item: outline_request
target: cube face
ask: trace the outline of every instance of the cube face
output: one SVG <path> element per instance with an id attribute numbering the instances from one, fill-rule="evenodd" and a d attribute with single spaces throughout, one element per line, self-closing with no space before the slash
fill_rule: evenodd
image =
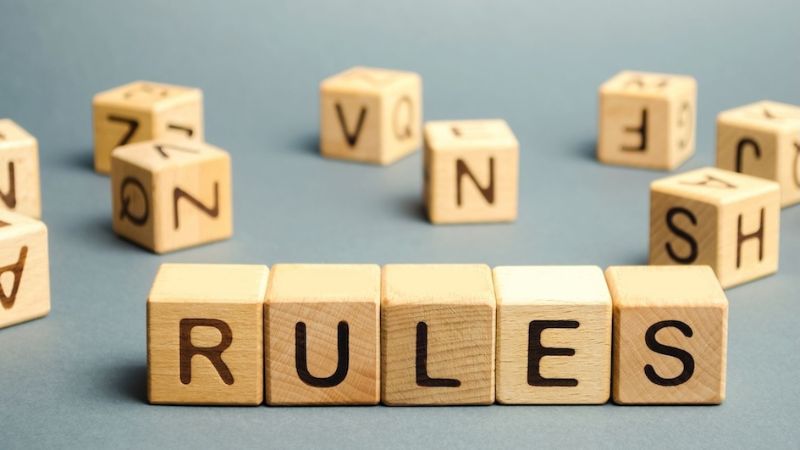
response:
<path id="1" fill-rule="evenodd" d="M 266 306 L 266 395 L 268 404 L 281 405 L 377 404 L 380 400 L 379 348 L 380 280 L 380 268 L 375 265 L 304 265 L 281 264 L 273 266 Z"/>
<path id="2" fill-rule="evenodd" d="M 516 219 L 518 207 L 519 145 L 513 133 L 504 120 L 472 120 L 468 121 L 448 121 L 428 122 L 425 127 L 424 182 L 423 195 L 429 218 L 432 223 L 508 222 Z"/>
<path id="3" fill-rule="evenodd" d="M 719 114 L 717 120 L 717 166 L 724 169 L 773 180 L 781 185 L 781 205 L 788 206 L 800 202 L 800 107 L 776 102 L 762 101 L 725 111 Z"/>
<path id="4" fill-rule="evenodd" d="M 161 268 L 154 282 L 148 301 L 147 335 L 148 343 L 148 396 L 151 404 L 231 404 L 254 405 L 263 402 L 263 303 L 267 289 L 268 273 L 266 266 L 164 264 Z"/>
<path id="5" fill-rule="evenodd" d="M 714 168 L 704 168 L 655 181 L 651 186 L 650 233 L 650 265 L 684 264 L 708 265 L 713 268 L 723 287 L 729 287 L 774 273 L 778 269 L 780 217 L 780 196 L 778 183 Z"/>
<path id="6" fill-rule="evenodd" d="M 602 85 L 600 91 L 599 131 L 597 152 L 598 158 L 603 163 L 655 169 L 674 169 L 693 155 L 695 147 L 696 109 L 697 88 L 695 80 L 691 77 L 665 74 L 623 71 Z"/>
<path id="7" fill-rule="evenodd" d="M 415 73 L 363 67 L 356 67 L 322 81 L 320 88 L 320 148 L 323 156 L 333 158 L 380 164 L 389 164 L 418 149 L 421 141 L 422 103 L 421 78 Z"/>
<path id="8" fill-rule="evenodd" d="M 113 225 L 115 232 L 125 238 L 154 251 L 160 253 L 228 238 L 232 235 L 231 165 L 227 152 L 216 147 L 195 141 L 162 139 L 119 147 L 113 154 L 111 184 L 112 188 Z"/>
<path id="9" fill-rule="evenodd" d="M 49 262 L 47 234 L 47 227 L 41 222 L 21 215 L 6 211 L 0 211 L 0 282 L 0 328 L 27 321 L 47 315 L 50 310 Z"/>
<path id="10" fill-rule="evenodd" d="M 139 142 L 165 137 L 203 140 L 203 102 L 202 93 L 199 89 L 142 81 L 138 81 L 97 94 L 93 101 L 93 118 L 95 147 L 94 162 L 96 172 L 109 173 L 111 169 L 111 153 L 117 147 Z"/>
<path id="11" fill-rule="evenodd" d="M 727 344 L 727 300 L 712 271 L 706 266 L 682 267 L 610 267 L 606 274 L 614 305 L 613 399 L 621 404 L 719 404 L 724 400 Z"/>
<path id="12" fill-rule="evenodd" d="M 608 401 L 610 390 L 611 332 L 611 299 L 602 270 L 594 266 L 552 267 L 521 266 L 494 268 L 494 277 L 497 300 L 497 340 L 496 385 L 498 402 L 508 404 L 600 404 Z"/>
<path id="13" fill-rule="evenodd" d="M 9 119 L 1 119 L 0 124 L 0 188 L 0 208 L 37 218 L 41 217 L 41 203 L 38 146 L 37 140 L 21 127 Z"/>
<path id="14" fill-rule="evenodd" d="M 495 300 L 490 268 L 482 265 L 388 265 L 383 268 L 381 319 L 381 397 L 384 403 L 391 405 L 489 404 L 494 403 L 495 311 Z"/>

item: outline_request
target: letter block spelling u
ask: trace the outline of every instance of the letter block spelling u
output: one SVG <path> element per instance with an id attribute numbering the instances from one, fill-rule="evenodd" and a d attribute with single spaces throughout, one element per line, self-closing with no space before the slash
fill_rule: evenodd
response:
<path id="1" fill-rule="evenodd" d="M 263 402 L 263 307 L 268 281 L 268 271 L 265 265 L 202 265 L 164 264 L 160 268 L 151 290 L 147 305 L 148 397 L 153 404 L 223 404 L 256 405 Z"/>
<path id="2" fill-rule="evenodd" d="M 491 271 L 486 265 L 388 265 L 383 267 L 381 318 L 381 400 L 388 405 L 429 405 L 492 404 L 495 398 L 494 360 L 495 354 L 495 297 Z"/>
<path id="3" fill-rule="evenodd" d="M 39 171 L 38 140 L 10 119 L 0 119 L 0 186 L 4 187 L 5 191 L 0 191 L 0 209 L 5 209 L 36 218 L 41 216 L 40 176 Z"/>

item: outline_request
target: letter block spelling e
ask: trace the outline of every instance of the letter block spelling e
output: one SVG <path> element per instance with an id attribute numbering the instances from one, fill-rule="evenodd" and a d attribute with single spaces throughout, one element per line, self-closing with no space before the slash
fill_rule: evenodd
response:
<path id="1" fill-rule="evenodd" d="M 495 356 L 495 296 L 491 270 L 486 265 L 388 265 L 383 267 L 381 318 L 381 400 L 388 405 L 433 405 L 492 404 L 495 398 L 494 360 Z"/>
<path id="2" fill-rule="evenodd" d="M 706 266 L 678 267 L 633 266 L 629 267 L 610 267 L 605 272 L 613 302 L 613 400 L 620 404 L 719 404 L 724 400 L 725 394 L 728 301 L 712 270 Z"/>
<path id="3" fill-rule="evenodd" d="M 778 183 L 759 178 L 713 168 L 704 168 L 657 180 L 651 184 L 650 231 L 650 265 L 686 264 L 709 265 L 715 271 L 722 286 L 728 288 L 776 272 L 778 268 L 780 195 Z"/>
<path id="4" fill-rule="evenodd" d="M 387 165 L 418 149 L 421 143 L 422 99 L 422 80 L 416 73 L 364 67 L 355 67 L 324 80 L 320 86 L 320 153 L 326 157 Z"/>
<path id="5" fill-rule="evenodd" d="M 597 151 L 598 158 L 602 163 L 657 169 L 673 169 L 688 159 L 695 151 L 695 129 L 697 88 L 695 79 L 687 76 L 623 71 L 604 83 L 599 89 L 599 133 Z"/>
<path id="6" fill-rule="evenodd" d="M 119 235 L 157 253 L 162 253 L 195 245 L 228 238 L 232 235 L 231 167 L 229 153 L 216 147 L 196 141 L 159 139 L 159 140 L 132 144 L 117 148 L 113 153 L 111 181 L 112 193 L 113 229 Z"/>
<path id="7" fill-rule="evenodd" d="M 550 267 L 518 266 L 514 267 L 498 267 L 494 269 L 495 288 L 497 299 L 497 326 L 496 393 L 498 402 L 506 404 L 601 404 L 609 401 L 610 377 L 612 308 L 611 299 L 602 270 L 595 266 Z"/>
<path id="8" fill-rule="evenodd" d="M 39 173 L 38 140 L 10 119 L 0 119 L 0 187 L 5 187 L 4 191 L 0 190 L 0 209 L 5 209 L 36 218 L 41 217 L 40 177 Z"/>
<path id="9" fill-rule="evenodd" d="M 45 316 L 50 310 L 49 262 L 47 228 L 42 222 L 25 216 L 7 211 L 0 211 L 0 280 L 8 280 L 0 285 L 0 328 Z"/>
<path id="10" fill-rule="evenodd" d="M 152 404 L 189 404 L 256 405 L 263 401 L 263 307 L 268 281 L 268 268 L 260 265 L 205 265 L 163 264 L 159 270 L 151 290 L 147 305 L 148 398 Z"/>
<path id="11" fill-rule="evenodd" d="M 376 265 L 323 265 L 278 264 L 272 267 L 266 305 L 265 345 L 266 349 L 266 400 L 269 405 L 376 404 L 380 401 L 379 356 L 380 268 Z"/>

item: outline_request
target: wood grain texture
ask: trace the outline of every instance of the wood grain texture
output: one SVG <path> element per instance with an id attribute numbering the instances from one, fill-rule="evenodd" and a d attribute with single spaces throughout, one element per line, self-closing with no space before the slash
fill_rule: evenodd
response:
<path id="1" fill-rule="evenodd" d="M 41 218 L 41 203 L 38 140 L 10 119 L 0 119 L 0 209 L 5 209 L 35 218 Z"/>
<path id="2" fill-rule="evenodd" d="M 632 266 L 628 267 L 611 267 L 606 270 L 606 276 L 613 301 L 614 315 L 613 346 L 613 399 L 618 404 L 719 404 L 725 399 L 728 301 L 712 270 L 707 266 L 675 267 Z M 648 343 L 649 333 L 655 341 Z M 689 355 L 690 363 L 684 360 L 685 355 Z"/>

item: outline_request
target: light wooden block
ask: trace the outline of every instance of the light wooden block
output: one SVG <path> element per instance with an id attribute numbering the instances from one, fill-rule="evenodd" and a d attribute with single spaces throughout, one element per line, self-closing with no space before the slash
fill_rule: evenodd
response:
<path id="1" fill-rule="evenodd" d="M 721 112 L 717 118 L 717 166 L 721 168 L 773 180 L 781 185 L 781 205 L 788 206 L 800 202 L 800 107 L 776 102 L 764 101 Z"/>
<path id="2" fill-rule="evenodd" d="M 491 270 L 486 265 L 386 265 L 382 273 L 381 336 L 381 399 L 387 405 L 429 405 L 492 404 L 495 398 L 494 360 L 495 356 L 495 298 Z"/>
<path id="3" fill-rule="evenodd" d="M 153 404 L 194 404 L 257 405 L 263 402 L 263 307 L 268 281 L 268 269 L 261 265 L 211 265 L 165 264 L 158 271 L 147 302 L 148 399 Z"/>
<path id="4" fill-rule="evenodd" d="M 728 302 L 712 270 L 708 266 L 674 267 L 633 266 L 607 268 L 606 275 L 613 301 L 614 315 L 613 346 L 613 399 L 618 404 L 720 404 L 725 398 Z"/>
<path id="5" fill-rule="evenodd" d="M 508 404 L 601 404 L 608 401 L 610 391 L 612 307 L 611 299 L 602 270 L 595 266 L 518 266 L 494 268 L 494 279 L 497 302 L 497 330 L 496 393 L 498 402 Z"/>
<path id="6" fill-rule="evenodd" d="M 780 218 L 780 191 L 777 183 L 759 178 L 714 168 L 704 168 L 657 180 L 651 184 L 650 207 L 650 265 L 680 264 L 709 265 L 713 268 L 723 287 L 728 288 L 778 271 Z"/>
<path id="7" fill-rule="evenodd" d="M 227 152 L 211 145 L 192 140 L 164 139 L 133 144 L 117 148 L 113 153 L 111 181 L 112 193 L 113 229 L 119 235 L 157 253 L 162 253 L 200 244 L 229 238 L 232 234 L 231 163 Z"/>
<path id="8" fill-rule="evenodd" d="M 597 151 L 598 158 L 602 163 L 654 169 L 674 169 L 693 155 L 695 148 L 697 86 L 694 78 L 687 76 L 653 73 L 623 71 L 604 83 L 599 90 L 599 131 Z"/>
<path id="9" fill-rule="evenodd" d="M 41 217 L 41 203 L 38 146 L 37 139 L 10 119 L 0 119 L 0 209 L 5 209 L 36 218 Z"/>
<path id="10" fill-rule="evenodd" d="M 462 121 L 436 121 L 426 123 L 424 134 L 425 143 L 424 156 L 424 200 L 430 221 L 435 224 L 485 222 L 507 222 L 516 220 L 518 205 L 519 143 L 506 122 L 502 120 L 466 120 Z"/>
<path id="11" fill-rule="evenodd" d="M 44 223 L 25 216 L 7 211 L 0 211 L 0 328 L 46 316 L 50 310 L 50 290 L 47 228 Z"/>
<path id="12" fill-rule="evenodd" d="M 96 94 L 93 100 L 93 119 L 95 148 L 94 159 L 95 171 L 107 174 L 111 169 L 111 153 L 115 148 L 129 144 L 165 137 L 193 139 L 202 141 L 204 136 L 203 121 L 203 97 L 201 89 L 144 81 L 137 81 Z"/>
<path id="13" fill-rule="evenodd" d="M 272 267 L 266 305 L 266 398 L 269 405 L 317 405 L 376 404 L 380 401 L 379 340 L 380 292 L 381 274 L 378 265 L 319 265 L 279 264 Z"/>
<path id="14" fill-rule="evenodd" d="M 420 148 L 422 115 L 422 83 L 419 75 L 411 72 L 362 67 L 355 67 L 324 80 L 320 85 L 320 149 L 324 157 L 388 165 Z"/>

